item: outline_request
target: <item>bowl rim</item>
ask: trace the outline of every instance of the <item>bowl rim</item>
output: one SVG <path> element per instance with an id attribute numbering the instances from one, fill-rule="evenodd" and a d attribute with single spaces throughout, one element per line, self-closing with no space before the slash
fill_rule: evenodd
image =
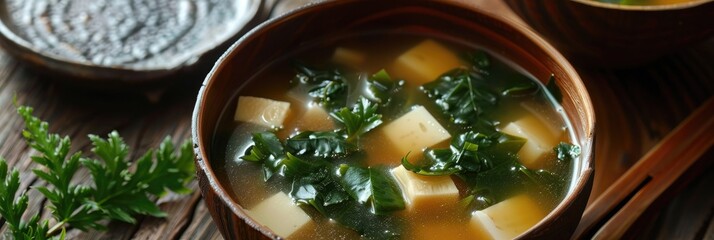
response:
<path id="1" fill-rule="evenodd" d="M 216 62 L 204 80 L 198 93 L 192 116 L 191 132 L 194 145 L 194 152 L 197 170 L 204 172 L 210 188 L 233 213 L 247 224 L 266 236 L 274 239 L 280 237 L 269 229 L 258 223 L 251 217 L 246 214 L 247 211 L 230 196 L 218 179 L 210 163 L 206 146 L 210 139 L 204 139 L 203 135 L 198 133 L 207 130 L 211 131 L 215 129 L 203 129 L 203 106 L 207 91 L 222 69 L 228 66 L 228 59 L 234 56 L 243 43 L 257 38 L 257 33 L 267 31 L 281 22 L 288 21 L 298 15 L 303 14 L 313 8 L 321 7 L 325 5 L 358 4 L 355 2 L 369 2 L 358 0 L 343 0 L 341 1 L 326 1 L 312 2 L 284 13 L 276 17 L 265 21 L 252 29 L 229 47 Z M 580 168 L 576 169 L 580 174 L 573 181 L 572 185 L 561 202 L 533 227 L 518 236 L 525 235 L 539 228 L 553 219 L 553 216 L 562 214 L 578 196 L 574 192 L 585 191 L 589 182 L 593 177 L 594 159 L 595 112 L 592 102 L 583 82 L 576 70 L 565 57 L 543 38 L 525 24 L 517 21 L 490 13 L 483 10 L 471 7 L 464 3 L 452 1 L 434 1 L 441 4 L 459 7 L 505 24 L 522 35 L 534 44 L 538 46 L 558 63 L 572 80 L 571 82 L 578 91 L 578 97 L 582 106 L 578 111 L 584 113 L 584 122 L 585 130 L 582 137 L 577 139 L 580 146 L 583 150 L 580 159 Z"/>
<path id="2" fill-rule="evenodd" d="M 142 67 L 118 65 L 101 65 L 69 58 L 63 56 L 39 49 L 33 44 L 15 32 L 9 25 L 8 21 L 9 16 L 0 16 L 0 42 L 18 48 L 9 52 L 24 61 L 34 62 L 35 57 L 43 58 L 50 62 L 57 64 L 74 66 L 85 70 L 94 71 L 109 71 L 114 72 L 117 78 L 122 78 L 121 74 L 143 74 L 150 77 L 135 77 L 139 81 L 145 78 L 151 78 L 164 76 L 179 69 L 194 65 L 197 61 L 207 53 L 225 43 L 233 38 L 247 27 L 253 19 L 259 16 L 260 10 L 267 0 L 249 0 L 251 1 L 240 0 L 235 2 L 242 5 L 237 6 L 240 12 L 239 16 L 235 16 L 229 32 L 221 38 L 211 39 L 209 43 L 200 44 L 199 48 L 193 48 L 190 52 L 178 54 L 179 59 L 170 64 L 154 67 Z M 2 0 L 0 9 L 7 12 L 7 0 Z M 57 67 L 49 67 L 51 69 L 72 75 L 70 72 L 63 70 L 58 70 Z M 99 73 L 97 76 L 89 75 L 81 75 L 81 76 L 90 78 L 94 77 L 105 78 Z M 31 56 L 24 56 L 20 53 L 27 53 Z"/>
<path id="3" fill-rule="evenodd" d="M 617 10 L 632 11 L 658 11 L 677 10 L 690 8 L 702 5 L 709 3 L 714 2 L 714 0 L 691 0 L 684 2 L 670 4 L 654 5 L 626 5 L 614 3 L 609 3 L 592 0 L 569 0 L 579 3 L 595 7 Z"/>

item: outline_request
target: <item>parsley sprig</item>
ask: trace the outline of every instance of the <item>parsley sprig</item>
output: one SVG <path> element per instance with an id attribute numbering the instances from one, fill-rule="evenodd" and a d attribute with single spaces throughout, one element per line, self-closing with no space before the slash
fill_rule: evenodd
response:
<path id="1" fill-rule="evenodd" d="M 106 139 L 95 135 L 89 136 L 93 146 L 92 151 L 99 159 L 82 157 L 81 152 L 70 154 L 71 142 L 69 136 L 61 137 L 48 131 L 49 125 L 32 115 L 34 109 L 22 106 L 18 108 L 18 112 L 25 122 L 25 128 L 22 133 L 28 145 L 41 154 L 30 158 L 43 167 L 33 169 L 33 173 L 48 183 L 48 186 L 33 187 L 49 200 L 49 208 L 54 219 L 52 227 L 48 227 L 50 221 L 46 220 L 40 221 L 39 216 L 34 214 L 26 223 L 21 218 L 27 207 L 27 196 L 24 192 L 15 198 L 19 185 L 19 175 L 17 170 L 7 171 L 8 167 L 4 159 L 0 159 L 0 179 L 5 179 L 0 186 L 0 214 L 8 225 L 14 239 L 43 239 L 53 237 L 63 239 L 68 227 L 83 230 L 95 229 L 102 230 L 107 228 L 101 223 L 105 220 L 117 220 L 130 223 L 136 223 L 135 216 L 139 214 L 165 218 L 166 213 L 160 210 L 153 199 L 162 195 L 168 190 L 178 193 L 188 193 L 192 191 L 185 186 L 192 180 L 194 174 L 193 155 L 190 143 L 187 142 L 180 146 L 177 155 L 170 137 L 165 138 L 156 151 L 150 150 L 137 160 L 132 171 L 128 146 L 116 131 L 111 132 Z M 73 184 L 72 180 L 81 166 L 87 168 L 92 176 L 93 185 Z"/>

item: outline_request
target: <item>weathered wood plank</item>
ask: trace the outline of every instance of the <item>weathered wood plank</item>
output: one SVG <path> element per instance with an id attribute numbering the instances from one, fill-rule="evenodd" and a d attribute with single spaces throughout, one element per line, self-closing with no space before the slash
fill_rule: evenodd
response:
<path id="1" fill-rule="evenodd" d="M 5 70 L 0 71 L 0 122 L 0 155 L 5 156 L 11 166 L 18 168 L 21 172 L 22 188 L 27 190 L 30 200 L 27 216 L 39 212 L 46 218 L 50 217 L 49 212 L 45 210 L 46 201 L 39 192 L 28 187 L 43 185 L 43 181 L 37 180 L 30 171 L 38 166 L 29 160 L 29 156 L 37 153 L 27 148 L 21 136 L 22 120 L 15 112 L 13 97 L 16 93 L 18 103 L 35 107 L 35 115 L 50 122 L 50 130 L 73 138 L 73 150 L 80 150 L 89 156 L 90 148 L 88 134 L 104 135 L 113 129 L 117 129 L 132 148 L 131 158 L 135 159 L 146 152 L 149 148 L 155 148 L 168 135 L 174 136 L 174 143 L 178 145 L 189 138 L 190 132 L 190 118 L 196 86 L 177 85 L 175 89 L 157 102 L 151 103 L 141 94 L 124 95 L 112 94 L 107 95 L 86 90 L 62 86 L 34 74 L 22 65 L 16 63 L 4 53 L 0 57 L 0 67 Z M 197 190 L 193 195 L 179 196 L 170 195 L 160 200 L 162 208 L 171 216 L 176 215 L 180 217 L 164 219 L 138 218 L 140 225 L 132 225 L 115 222 L 110 223 L 109 231 L 104 232 L 92 231 L 85 234 L 73 229 L 68 236 L 79 238 L 104 239 L 125 239 L 147 237 L 178 236 L 188 223 L 188 216 L 193 214 L 200 195 Z M 86 170 L 81 170 L 73 181 L 87 185 L 91 180 Z M 0 235 L 7 230 L 3 226 Z M 196 190 L 196 184 L 192 183 L 193 189 Z"/>
<path id="2" fill-rule="evenodd" d="M 45 217 L 49 216 L 44 198 L 29 186 L 45 184 L 29 172 L 37 166 L 28 159 L 36 152 L 27 148 L 21 135 L 22 121 L 15 111 L 13 100 L 16 96 L 18 103 L 35 107 L 36 115 L 50 122 L 51 130 L 73 138 L 73 149 L 89 153 L 90 147 L 87 134 L 105 135 L 116 128 L 132 148 L 132 160 L 154 147 L 167 135 L 173 135 L 176 145 L 190 135 L 190 117 L 199 83 L 210 66 L 204 66 L 177 79 L 177 83 L 159 93 L 160 97 L 151 100 L 141 93 L 109 93 L 77 88 L 57 83 L 16 61 L 0 49 L 0 155 L 21 172 L 22 183 L 21 188 L 27 190 L 31 197 L 29 213 L 41 212 Z M 596 109 L 597 121 L 596 166 L 597 172 L 593 197 L 601 192 L 703 101 L 714 94 L 714 40 L 665 58 L 641 68 L 625 70 L 608 70 L 592 69 L 587 66 L 576 66 L 591 94 Z M 161 208 L 169 214 L 169 218 L 163 219 L 140 217 L 137 225 L 109 221 L 109 230 L 105 232 L 91 231 L 85 234 L 73 229 L 69 237 L 80 239 L 222 239 L 197 191 L 187 196 L 170 195 L 158 200 Z M 696 204 L 694 200 L 711 199 L 711 181 L 707 180 L 682 193 L 693 197 L 675 201 L 667 214 L 662 214 L 661 224 L 679 223 L 666 231 L 662 230 L 660 236 L 678 236 L 683 231 L 693 231 L 685 224 L 694 221 L 712 224 L 713 205 L 684 210 L 683 206 Z M 479 0 L 466 2 L 499 12 L 508 10 L 501 3 Z M 283 12 L 300 5 L 302 0 L 282 0 Z M 91 180 L 85 170 L 74 181 L 86 184 Z M 0 235 L 6 232 L 4 225 L 0 230 Z"/>
<path id="3" fill-rule="evenodd" d="M 218 240 L 223 238 L 218 230 L 211 217 L 209 213 L 203 200 L 198 203 L 198 206 L 191 221 L 191 223 L 184 233 L 179 239 L 184 240 L 191 240 L 195 239 L 208 240 Z"/>

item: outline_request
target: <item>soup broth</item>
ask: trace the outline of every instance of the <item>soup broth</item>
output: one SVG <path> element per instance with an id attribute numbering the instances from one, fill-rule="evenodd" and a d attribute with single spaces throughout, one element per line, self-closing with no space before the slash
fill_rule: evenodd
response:
<path id="1" fill-rule="evenodd" d="M 557 205 L 569 189 L 579 148 L 571 144 L 570 126 L 555 98 L 544 85 L 505 61 L 475 46 L 422 35 L 386 33 L 369 33 L 335 38 L 311 44 L 274 62 L 260 71 L 238 90 L 234 100 L 227 104 L 216 132 L 214 159 L 223 159 L 212 163 L 221 182 L 226 185 L 235 200 L 258 222 L 273 229 L 277 234 L 290 239 L 378 239 L 398 237 L 404 239 L 471 239 L 483 237 L 512 238 L 533 226 Z M 509 220 L 514 212 L 525 219 Z M 265 205 L 279 200 L 283 202 L 273 207 Z M 276 222 L 293 222 L 283 226 Z"/>

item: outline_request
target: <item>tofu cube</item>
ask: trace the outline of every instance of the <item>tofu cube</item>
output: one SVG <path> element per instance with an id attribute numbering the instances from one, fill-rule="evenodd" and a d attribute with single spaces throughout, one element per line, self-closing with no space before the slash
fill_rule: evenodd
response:
<path id="1" fill-rule="evenodd" d="M 365 63 L 366 57 L 364 54 L 356 50 L 351 49 L 343 47 L 337 47 L 334 52 L 332 57 L 332 61 L 341 64 L 357 69 Z"/>
<path id="2" fill-rule="evenodd" d="M 285 238 L 289 236 L 310 222 L 311 218 L 299 207 L 293 203 L 289 196 L 282 192 L 279 192 L 260 203 L 248 211 L 248 215 L 260 224 L 266 226 L 278 235 Z"/>
<path id="3" fill-rule="evenodd" d="M 256 97 L 240 96 L 238 100 L 237 108 L 234 116 L 234 120 L 237 121 L 247 122 L 273 128 L 277 128 L 282 127 L 284 121 L 288 115 L 290 107 L 290 103 L 288 102 L 277 101 L 269 99 Z"/>
<path id="4" fill-rule="evenodd" d="M 391 170 L 393 175 L 399 184 L 407 201 L 408 208 L 413 211 L 427 211 L 440 209 L 441 206 L 456 204 L 458 201 L 459 193 L 452 179 L 448 176 L 422 176 L 405 169 L 402 165 Z"/>
<path id="5" fill-rule="evenodd" d="M 527 140 L 523 147 L 519 150 L 518 154 L 520 163 L 530 169 L 543 169 L 547 163 L 546 160 L 546 156 L 553 151 L 553 148 L 558 144 L 560 137 L 559 135 L 555 135 L 547 126 L 547 125 L 532 115 L 527 116 L 522 118 L 508 124 L 501 129 L 502 132 L 511 135 L 523 138 Z"/>
<path id="6" fill-rule="evenodd" d="M 472 226 L 477 230 L 478 234 L 485 238 L 500 240 L 501 239 L 513 239 L 533 226 L 545 217 L 545 213 L 537 203 L 527 195 L 518 195 L 489 207 L 481 211 L 474 212 L 471 221 Z"/>
<path id="7" fill-rule="evenodd" d="M 390 74 L 397 79 L 403 79 L 408 82 L 418 85 L 422 85 L 435 80 L 441 75 L 462 65 L 458 56 L 447 48 L 433 40 L 425 40 L 418 44 L 399 56 L 391 66 L 387 70 Z"/>
<path id="8" fill-rule="evenodd" d="M 411 155 L 420 156 L 423 149 L 434 145 L 451 138 L 451 136 L 427 110 L 422 106 L 417 106 L 409 112 L 385 126 L 382 129 L 384 136 L 391 142 L 396 149 L 404 154 L 411 152 Z"/>

